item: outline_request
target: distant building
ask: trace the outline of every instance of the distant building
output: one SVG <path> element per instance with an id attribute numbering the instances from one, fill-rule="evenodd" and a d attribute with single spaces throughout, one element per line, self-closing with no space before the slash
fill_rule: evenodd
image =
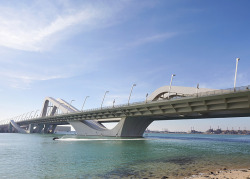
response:
<path id="1" fill-rule="evenodd" d="M 202 134 L 204 132 L 193 130 L 192 131 L 191 129 L 190 134 Z"/>

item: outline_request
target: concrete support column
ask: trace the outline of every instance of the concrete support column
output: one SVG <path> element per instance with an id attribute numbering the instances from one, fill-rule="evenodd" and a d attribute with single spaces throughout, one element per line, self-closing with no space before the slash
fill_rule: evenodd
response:
<path id="1" fill-rule="evenodd" d="M 13 127 L 11 123 L 9 123 L 8 130 L 9 133 L 12 133 L 13 131 Z"/>
<path id="2" fill-rule="evenodd" d="M 55 130 L 57 126 L 57 125 L 53 124 L 55 125 L 52 125 L 51 132 L 53 135 Z"/>
<path id="3" fill-rule="evenodd" d="M 34 131 L 34 124 L 29 124 L 28 133 L 33 133 Z"/>
<path id="4" fill-rule="evenodd" d="M 44 129 L 44 124 L 38 124 L 37 129 L 38 127 L 37 132 L 38 133 L 42 133 L 43 127 Z"/>
<path id="5" fill-rule="evenodd" d="M 127 117 L 123 119 L 123 124 L 118 133 L 118 136 L 123 137 L 142 137 L 144 132 L 149 125 L 153 122 L 153 120 L 147 117 L 136 118 L 132 117 Z"/>
<path id="6" fill-rule="evenodd" d="M 45 124 L 44 127 L 43 133 L 46 134 L 47 134 L 50 126 L 49 124 Z"/>

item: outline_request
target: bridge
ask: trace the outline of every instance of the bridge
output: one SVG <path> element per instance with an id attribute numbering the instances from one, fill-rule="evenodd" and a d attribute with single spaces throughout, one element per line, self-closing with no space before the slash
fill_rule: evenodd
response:
<path id="1" fill-rule="evenodd" d="M 191 119 L 214 118 L 239 117 L 246 117 L 250 116 L 250 86 L 221 90 L 210 89 L 172 86 L 171 93 L 169 86 L 163 86 L 152 93 L 145 101 L 136 103 L 87 110 L 81 111 L 62 99 L 55 99 L 51 97 L 46 97 L 41 112 L 41 114 L 36 116 L 37 110 L 34 116 L 21 115 L 4 121 L 0 121 L 0 132 L 6 132 L 33 133 L 53 133 L 57 125 L 72 125 L 76 131 L 78 135 L 95 136 L 109 136 L 132 137 L 138 137 L 142 136 L 146 128 L 155 120 L 174 120 Z M 113 129 L 108 129 L 102 124 L 105 122 L 119 122 Z"/>

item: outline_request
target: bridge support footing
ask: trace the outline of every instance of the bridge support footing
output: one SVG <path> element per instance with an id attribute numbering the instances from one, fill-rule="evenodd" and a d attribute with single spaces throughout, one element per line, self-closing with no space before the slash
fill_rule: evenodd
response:
<path id="1" fill-rule="evenodd" d="M 108 136 L 127 137 L 142 137 L 143 134 L 146 129 L 153 121 L 152 119 L 144 117 L 137 118 L 133 117 L 125 117 L 127 118 L 122 118 L 118 124 L 112 129 L 110 130 L 103 127 L 98 126 L 98 124 L 88 123 L 85 121 L 73 121 L 69 122 L 74 128 L 76 131 L 77 135 L 94 136 Z"/>

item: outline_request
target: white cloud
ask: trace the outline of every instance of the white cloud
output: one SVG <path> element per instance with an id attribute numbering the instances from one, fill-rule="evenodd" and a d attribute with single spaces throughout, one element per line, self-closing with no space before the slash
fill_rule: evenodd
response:
<path id="1" fill-rule="evenodd" d="M 66 74 L 62 75 L 64 74 L 59 75 L 53 74 L 38 73 L 26 72 L 16 71 L 12 71 L 8 70 L 10 71 L 1 71 L 0 74 L 0 78 L 2 83 L 5 83 L 12 88 L 23 89 L 30 89 L 31 82 L 32 83 L 36 81 L 42 81 L 67 78 L 71 77 Z"/>
<path id="2" fill-rule="evenodd" d="M 116 9 L 114 10 L 108 4 L 96 5 L 94 6 L 90 4 L 82 4 L 78 7 L 74 7 L 64 3 L 63 7 L 59 7 L 60 1 L 55 1 L 58 3 L 46 2 L 46 5 L 40 5 L 43 3 L 30 4 L 31 7 L 25 6 L 21 8 L 17 7 L 6 7 L 0 6 L 0 45 L 11 48 L 16 49 L 28 51 L 41 51 L 47 48 L 47 46 L 53 44 L 58 38 L 59 33 L 63 31 L 70 30 L 74 32 L 73 27 L 79 25 L 85 30 L 89 28 L 96 28 L 103 25 L 112 15 L 114 13 L 119 10 Z M 59 38 L 68 38 L 64 36 Z"/>

